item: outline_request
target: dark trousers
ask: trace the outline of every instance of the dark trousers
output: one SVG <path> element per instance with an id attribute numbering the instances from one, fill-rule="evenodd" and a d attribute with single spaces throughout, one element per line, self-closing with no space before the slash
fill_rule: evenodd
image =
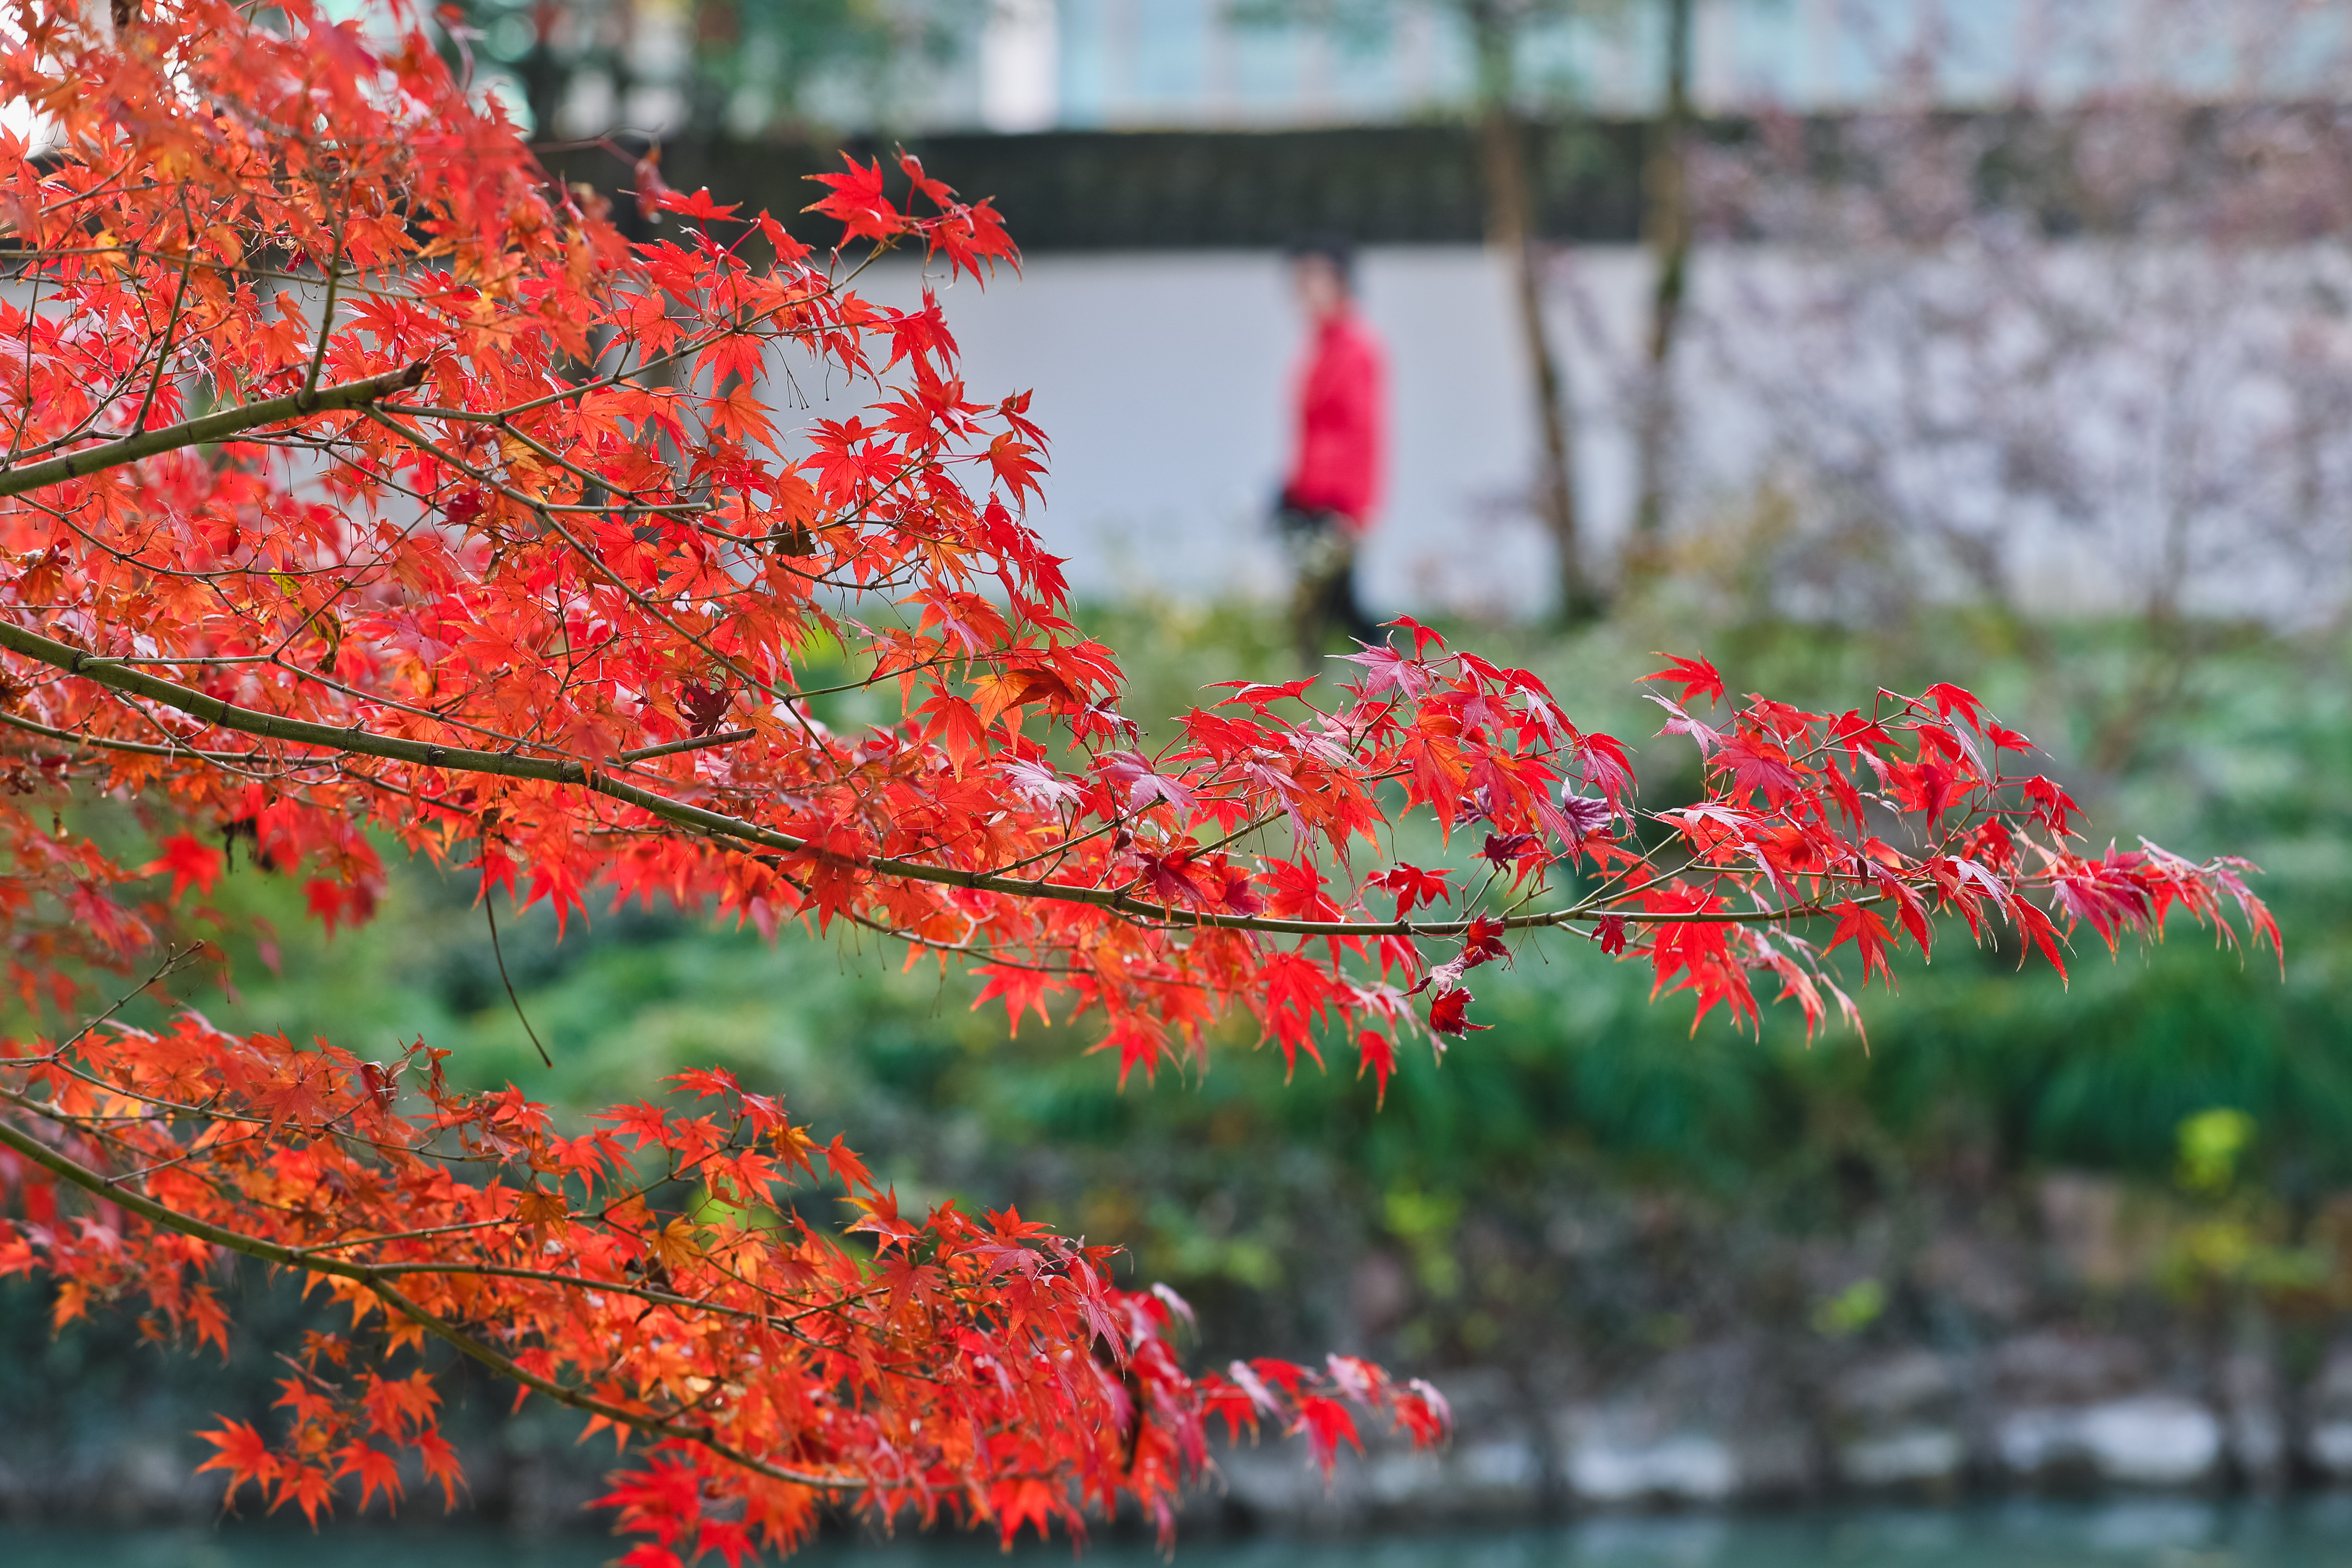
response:
<path id="1" fill-rule="evenodd" d="M 1352 531 L 1333 511 L 1309 511 L 1286 507 L 1277 512 L 1277 522 L 1293 565 L 1295 581 L 1292 608 L 1294 640 L 1305 674 L 1323 673 L 1328 637 L 1335 627 L 1362 645 L 1380 642 L 1382 634 L 1357 601 L 1353 578 L 1357 544 Z"/>

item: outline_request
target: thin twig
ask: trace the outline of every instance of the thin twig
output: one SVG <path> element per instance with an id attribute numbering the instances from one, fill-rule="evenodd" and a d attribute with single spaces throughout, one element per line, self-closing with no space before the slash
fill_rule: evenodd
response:
<path id="1" fill-rule="evenodd" d="M 515 1012 L 546 1067 L 552 1068 L 551 1057 L 536 1034 L 521 1005 L 504 963 L 495 916 L 494 900 L 486 890 L 483 900 L 494 956 L 501 979 Z"/>

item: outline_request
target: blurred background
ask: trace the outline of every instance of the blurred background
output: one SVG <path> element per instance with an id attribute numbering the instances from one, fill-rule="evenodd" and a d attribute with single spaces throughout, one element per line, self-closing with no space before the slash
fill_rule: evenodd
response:
<path id="1" fill-rule="evenodd" d="M 1655 727 L 1629 687 L 1659 649 L 1707 652 L 1737 689 L 1848 707 L 1876 687 L 1960 681 L 2045 745 L 2101 837 L 2126 824 L 2184 853 L 2252 856 L 2288 935 L 2284 971 L 2186 932 L 2154 949 L 2077 950 L 2071 988 L 2003 942 L 1954 942 L 1873 1009 L 1868 1043 L 1769 1014 L 1759 1038 L 1650 1001 L 1641 974 L 1559 944 L 1479 987 L 1489 1034 L 1404 1066 L 1383 1107 L 1345 1074 L 1284 1074 L 1236 1030 L 1202 1079 L 1118 1087 L 1082 1029 L 1006 1029 L 964 979 L 882 951 L 727 931 L 672 911 L 619 910 L 562 940 L 537 916 L 509 927 L 507 964 L 556 1067 L 541 1068 L 484 948 L 469 884 L 407 868 L 368 935 L 320 938 L 291 888 L 243 872 L 224 897 L 277 922 L 283 963 L 243 963 L 220 1023 L 453 1047 L 453 1072 L 581 1108 L 642 1094 L 659 1073 L 719 1061 L 857 1142 L 906 1194 L 1003 1205 L 1129 1247 L 1136 1278 L 1170 1281 L 1202 1310 L 1200 1358 L 1349 1350 L 1436 1379 L 1463 1422 L 1444 1457 L 1374 1450 L 1327 1489 L 1290 1448 L 1230 1452 L 1190 1528 L 1382 1531 L 1802 1502 L 1862 1534 L 1588 1533 L 1575 1561 L 2330 1561 L 2352 1472 L 2352 659 L 2345 622 L 2352 550 L 2352 0 L 467 0 L 447 44 L 568 178 L 596 187 L 643 237 L 632 166 L 653 154 L 668 185 L 796 213 L 810 173 L 903 144 L 967 196 L 993 195 L 1025 258 L 983 289 L 935 279 L 977 395 L 1028 390 L 1055 447 L 1038 526 L 1132 680 L 1129 715 L 1160 722 L 1215 679 L 1288 677 L 1288 565 L 1266 519 L 1287 455 L 1290 380 L 1305 342 L 1284 250 L 1319 235 L 1359 247 L 1361 311 L 1390 355 L 1391 485 L 1360 563 L 1366 601 L 1544 675 L 1580 722 L 1639 741 Z M 51 1336 L 39 1288 L 0 1286 L 0 1510 L 17 1521 L 205 1519 L 217 1505 L 184 1434 L 214 1411 L 266 1420 L 270 1338 L 306 1309 L 255 1274 L 230 1363 L 166 1353 L 107 1319 Z M 571 1529 L 604 1461 L 484 1387 L 466 1416 L 478 1515 L 535 1530 Z M 1698 787 L 1690 748 L 1642 742 L 1643 804 L 1671 806 Z M 2097 1528 L 1984 1499 L 2124 1499 Z M 926 279 L 892 258 L 866 274 L 879 297 L 911 301 Z"/>

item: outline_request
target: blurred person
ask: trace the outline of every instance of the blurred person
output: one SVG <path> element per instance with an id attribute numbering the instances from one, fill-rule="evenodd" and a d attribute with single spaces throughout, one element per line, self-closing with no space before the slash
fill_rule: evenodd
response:
<path id="1" fill-rule="evenodd" d="M 1296 382 L 1292 458 L 1275 516 L 1296 574 L 1292 628 L 1306 674 L 1320 670 L 1327 636 L 1335 625 L 1362 644 L 1379 642 L 1383 635 L 1360 606 L 1354 584 L 1355 556 L 1378 511 L 1386 459 L 1386 372 L 1382 345 L 1355 308 L 1352 250 L 1345 242 L 1321 238 L 1291 251 L 1292 282 L 1310 334 Z"/>

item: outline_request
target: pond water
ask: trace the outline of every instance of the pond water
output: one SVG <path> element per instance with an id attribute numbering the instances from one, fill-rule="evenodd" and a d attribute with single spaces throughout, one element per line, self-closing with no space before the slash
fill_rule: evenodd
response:
<path id="1" fill-rule="evenodd" d="M 1214 1568 L 2352 1568 L 2352 1497 L 2330 1497 L 2274 1505 L 2150 1499 L 2085 1505 L 2020 1501 L 1951 1510 L 1820 1510 L 1752 1516 L 1611 1518 L 1522 1531 L 1396 1536 L 1342 1542 L 1195 1540 L 1180 1545 L 1176 1563 Z M 593 1568 L 618 1554 L 615 1542 L 597 1536 L 518 1538 L 478 1528 L 331 1527 L 315 1536 L 297 1527 L 232 1522 L 216 1529 L 121 1531 L 0 1527 L 0 1564 L 7 1568 Z M 814 1568 L 975 1568 L 1009 1560 L 982 1542 L 904 1542 L 824 1543 L 796 1560 Z M 1097 1568 L 1139 1568 L 1163 1561 L 1147 1544 L 1102 1543 L 1080 1560 Z M 1013 1552 L 1015 1563 L 1071 1563 L 1066 1546 L 1046 1544 Z"/>

